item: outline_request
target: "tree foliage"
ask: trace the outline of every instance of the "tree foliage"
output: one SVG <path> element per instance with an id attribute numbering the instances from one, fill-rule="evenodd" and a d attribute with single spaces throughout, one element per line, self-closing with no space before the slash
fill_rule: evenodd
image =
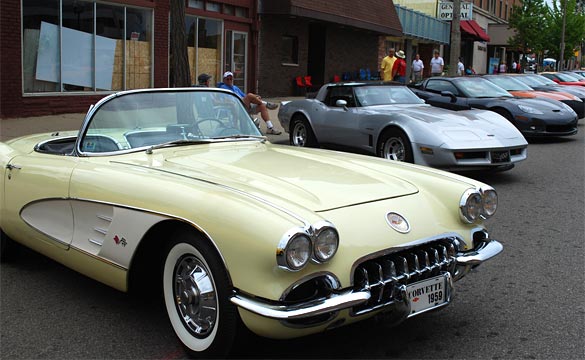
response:
<path id="1" fill-rule="evenodd" d="M 509 45 L 520 49 L 524 52 L 532 52 L 541 53 L 545 50 L 546 36 L 547 38 L 546 30 L 548 26 L 548 22 L 549 12 L 547 7 L 543 0 L 524 0 L 521 6 L 513 6 L 509 21 L 509 27 L 515 30 L 515 35 L 509 39 Z"/>
<path id="2" fill-rule="evenodd" d="M 565 58 L 572 55 L 574 49 L 577 49 L 585 39 L 585 15 L 578 9 L 576 0 L 559 0 L 559 2 L 553 2 L 553 7 L 550 9 L 546 40 L 544 44 L 548 52 L 548 56 L 558 59 L 560 55 L 560 45 L 562 42 L 562 32 L 563 16 L 565 12 L 563 8 L 564 2 L 566 1 L 565 34 L 564 33 L 565 51 Z"/>
<path id="3" fill-rule="evenodd" d="M 530 52 L 558 59 L 560 55 L 560 45 L 562 41 L 562 28 L 563 18 L 565 14 L 565 57 L 570 56 L 576 48 L 580 47 L 585 40 L 585 25 L 584 0 L 557 0 L 552 2 L 552 8 L 545 4 L 543 0 L 524 0 L 521 6 L 514 6 L 509 21 L 509 27 L 515 30 L 515 35 L 509 40 L 509 45 L 520 49 L 525 52 Z M 566 16 L 564 7 L 566 1 Z"/>

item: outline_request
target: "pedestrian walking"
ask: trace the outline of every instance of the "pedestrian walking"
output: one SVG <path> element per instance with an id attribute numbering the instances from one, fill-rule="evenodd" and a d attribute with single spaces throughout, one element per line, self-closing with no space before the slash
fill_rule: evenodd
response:
<path id="1" fill-rule="evenodd" d="M 395 61 L 393 66 L 394 80 L 404 84 L 406 83 L 406 65 L 405 56 L 406 58 L 404 51 L 400 50 L 396 53 L 397 60 Z"/>
<path id="2" fill-rule="evenodd" d="M 444 68 L 444 62 L 443 58 L 439 56 L 439 50 L 435 49 L 434 51 L 434 55 L 430 62 L 431 70 L 431 76 L 441 76 Z"/>
<path id="3" fill-rule="evenodd" d="M 463 58 L 459 58 L 459 60 L 457 66 L 457 75 L 459 76 L 463 76 L 465 71 L 465 68 L 463 62 Z"/>
<path id="4" fill-rule="evenodd" d="M 392 74 L 394 62 L 396 61 L 395 53 L 395 49 L 391 47 L 388 51 L 388 55 L 387 56 L 383 58 L 381 66 L 381 71 L 383 78 L 384 81 L 392 81 L 393 79 L 393 72 Z"/>
<path id="5" fill-rule="evenodd" d="M 424 66 L 424 62 L 420 59 L 420 55 L 417 53 L 415 56 L 415 58 L 412 63 L 413 79 L 415 83 L 422 81 Z"/>

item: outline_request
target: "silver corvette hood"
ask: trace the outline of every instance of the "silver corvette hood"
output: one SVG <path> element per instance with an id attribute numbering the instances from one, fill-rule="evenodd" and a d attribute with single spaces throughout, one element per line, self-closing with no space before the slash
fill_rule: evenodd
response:
<path id="1" fill-rule="evenodd" d="M 495 139 L 520 139 L 524 140 L 522 135 L 513 124 L 495 112 L 486 110 L 473 110 L 457 111 L 447 110 L 429 105 L 423 104 L 421 105 L 385 105 L 369 107 L 367 111 L 383 114 L 394 113 L 398 113 L 402 115 L 425 123 L 425 127 L 431 129 L 433 133 L 445 135 L 447 139 L 455 141 L 489 141 Z"/>
<path id="2" fill-rule="evenodd" d="M 392 174 L 393 166 L 404 167 L 404 165 L 391 163 L 386 160 L 337 152 L 309 149 L 302 149 L 259 142 L 234 142 L 192 146 L 172 149 L 156 150 L 163 159 L 156 161 L 127 160 L 123 163 L 141 166 L 224 186 L 275 202 L 291 201 L 314 211 L 326 210 L 379 200 L 403 196 L 418 192 L 418 188 L 411 183 Z"/>

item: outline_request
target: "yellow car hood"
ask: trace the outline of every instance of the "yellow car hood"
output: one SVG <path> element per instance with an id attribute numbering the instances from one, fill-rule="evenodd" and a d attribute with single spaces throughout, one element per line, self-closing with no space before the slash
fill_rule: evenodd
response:
<path id="1" fill-rule="evenodd" d="M 289 202 L 294 202 L 313 211 L 323 211 L 363 203 L 413 194 L 419 190 L 412 183 L 392 175 L 393 166 L 401 166 L 378 158 L 314 149 L 305 149 L 259 142 L 228 142 L 224 143 L 205 144 L 169 149 L 157 149 L 148 161 L 127 159 L 121 162 L 145 167 L 225 186 L 284 205 Z"/>

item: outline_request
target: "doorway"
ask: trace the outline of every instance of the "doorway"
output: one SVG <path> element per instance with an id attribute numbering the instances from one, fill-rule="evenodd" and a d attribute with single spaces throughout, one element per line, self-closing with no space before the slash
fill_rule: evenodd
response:
<path id="1" fill-rule="evenodd" d="M 234 75 L 234 85 L 238 86 L 245 94 L 247 91 L 247 66 L 248 56 L 247 52 L 248 46 L 248 34 L 244 32 L 229 30 L 226 33 L 225 66 L 224 71 L 231 71 Z"/>

